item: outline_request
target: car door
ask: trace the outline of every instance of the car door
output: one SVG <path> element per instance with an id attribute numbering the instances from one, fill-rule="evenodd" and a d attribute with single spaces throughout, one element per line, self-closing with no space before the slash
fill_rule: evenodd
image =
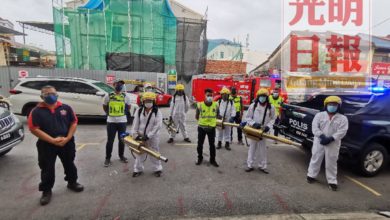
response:
<path id="1" fill-rule="evenodd" d="M 58 97 L 59 95 L 58 100 L 65 104 L 69 105 L 70 106 L 74 109 L 75 112 L 78 112 L 78 109 L 76 105 L 76 99 L 75 95 L 71 93 L 72 91 L 72 87 L 71 82 L 69 81 L 61 80 L 63 81 L 55 80 L 49 80 L 48 83 L 48 85 L 54 86 L 57 91 Z"/>
<path id="2" fill-rule="evenodd" d="M 72 83 L 71 81 L 72 88 L 72 92 L 74 95 L 75 99 L 75 103 L 77 106 L 78 112 L 76 112 L 80 115 L 95 116 L 104 116 L 105 114 L 102 107 L 103 100 L 104 96 L 98 95 L 97 93 L 99 90 L 88 84 L 83 82 L 77 82 L 73 81 Z"/>

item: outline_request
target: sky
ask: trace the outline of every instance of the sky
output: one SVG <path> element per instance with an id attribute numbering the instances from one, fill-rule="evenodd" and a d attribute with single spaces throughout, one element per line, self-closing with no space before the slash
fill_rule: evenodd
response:
<path id="1" fill-rule="evenodd" d="M 205 14 L 207 8 L 208 10 L 208 30 L 207 35 L 209 39 L 218 39 L 222 38 L 231 40 L 238 39 L 244 44 L 247 34 L 249 34 L 249 49 L 265 52 L 272 52 L 278 45 L 281 41 L 282 20 L 281 15 L 282 11 L 281 0 L 176 0 L 201 14 Z M 51 0 L 1 0 L 0 17 L 7 19 L 14 23 L 15 29 L 21 31 L 21 26 L 15 21 L 42 21 L 53 22 Z M 53 36 L 28 30 L 26 39 L 26 43 L 49 50 L 54 51 L 55 47 Z M 372 0 L 372 26 L 390 18 L 389 7 L 390 9 L 390 0 Z M 371 30 L 374 35 L 384 36 L 390 35 L 390 20 Z M 17 42 L 23 42 L 22 37 L 17 37 Z"/>

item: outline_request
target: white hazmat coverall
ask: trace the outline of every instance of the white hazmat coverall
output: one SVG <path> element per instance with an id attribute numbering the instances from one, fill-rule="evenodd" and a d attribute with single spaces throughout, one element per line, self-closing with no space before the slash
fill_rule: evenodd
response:
<path id="1" fill-rule="evenodd" d="M 144 136 L 145 127 L 150 114 L 152 114 L 148 125 L 146 131 L 146 135 L 150 139 L 146 141 L 146 146 L 154 150 L 155 151 L 159 152 L 159 138 L 160 132 L 162 125 L 162 115 L 159 109 L 156 114 L 152 110 L 146 115 L 144 108 L 139 108 L 135 114 L 134 122 L 133 120 L 132 134 L 134 138 L 140 135 Z M 134 172 L 142 172 L 144 169 L 144 162 L 146 158 L 146 154 L 139 155 L 135 153 L 136 159 L 134 165 Z M 151 156 L 148 156 L 152 164 L 152 169 L 154 172 L 163 170 L 161 163 L 161 161 Z M 142 109 L 142 111 L 139 118 L 139 111 Z"/>
<path id="2" fill-rule="evenodd" d="M 326 111 L 316 114 L 312 123 L 312 133 L 314 134 L 314 138 L 312 150 L 312 155 L 309 167 L 307 176 L 312 178 L 316 178 L 320 170 L 321 166 L 324 157 L 325 155 L 325 161 L 326 177 L 329 184 L 337 184 L 337 162 L 339 154 L 339 150 L 341 145 L 341 140 L 346 134 L 348 130 L 348 121 L 347 117 L 341 114 L 337 113 L 331 119 Z M 334 141 L 327 145 L 320 145 L 320 137 L 322 134 L 329 137 L 332 136 L 334 139 Z"/>
<path id="3" fill-rule="evenodd" d="M 189 110 L 190 105 L 188 97 L 187 96 L 185 101 L 184 99 L 184 95 L 182 96 L 176 95 L 176 97 L 173 97 L 170 106 L 170 117 L 171 115 L 173 121 L 182 134 L 185 139 L 188 138 L 187 128 L 185 123 L 186 119 L 186 115 Z M 170 138 L 175 138 L 176 134 L 177 133 L 172 132 L 171 134 L 170 132 Z"/>
<path id="4" fill-rule="evenodd" d="M 255 168 L 256 164 L 260 169 L 267 169 L 267 148 L 265 138 L 259 141 L 250 139 L 249 142 L 249 147 L 247 163 L 248 168 Z M 266 108 L 266 106 L 262 106 L 259 102 L 256 108 L 254 111 L 255 103 L 252 103 L 248 109 L 245 120 L 249 126 L 253 126 L 256 123 L 262 124 L 263 119 Z M 271 104 L 269 110 L 268 108 L 266 114 L 263 127 L 267 126 L 271 128 L 276 119 L 275 110 Z"/>
<path id="5" fill-rule="evenodd" d="M 234 102 L 230 100 L 224 101 L 222 98 L 221 101 L 219 105 L 219 115 L 223 117 L 223 119 L 221 119 L 225 122 L 228 122 L 230 118 L 235 117 L 236 113 L 236 108 L 235 110 Z M 218 130 L 218 142 L 222 142 L 222 141 L 231 143 L 231 133 L 232 127 L 228 126 L 224 126 L 224 129 L 220 128 L 216 129 Z M 226 114 L 225 112 L 226 110 Z"/>

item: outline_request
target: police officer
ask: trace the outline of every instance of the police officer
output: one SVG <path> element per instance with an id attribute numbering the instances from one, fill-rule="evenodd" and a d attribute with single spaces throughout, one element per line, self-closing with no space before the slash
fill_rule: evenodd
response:
<path id="1" fill-rule="evenodd" d="M 65 173 L 65 179 L 68 183 L 67 187 L 71 190 L 77 192 L 83 191 L 84 187 L 77 182 L 77 169 L 74 163 L 75 155 L 76 151 L 75 146 L 74 136 L 77 126 L 78 120 L 71 107 L 58 101 L 57 102 L 58 96 L 55 88 L 51 86 L 44 86 L 41 91 L 41 98 L 44 100 L 36 106 L 29 115 L 28 122 L 29 128 L 33 135 L 38 137 L 37 145 L 39 166 L 41 170 L 41 181 L 39 185 L 39 191 L 42 191 L 42 196 L 40 200 L 40 205 L 45 205 L 50 202 L 55 179 L 55 164 L 57 156 L 59 157 L 63 165 Z"/>
<path id="2" fill-rule="evenodd" d="M 221 98 L 218 102 L 218 119 L 219 119 L 225 122 L 227 121 L 231 123 L 235 122 L 234 121 L 234 118 L 236 114 L 236 110 L 232 100 L 229 99 L 230 94 L 230 90 L 225 87 L 220 91 L 221 97 Z M 218 144 L 216 149 L 221 149 L 222 147 L 222 141 L 226 142 L 225 143 L 225 148 L 229 151 L 231 150 L 230 145 L 231 137 L 231 133 L 232 127 L 228 126 L 221 126 L 223 127 L 217 129 L 218 131 Z"/>
<path id="3" fill-rule="evenodd" d="M 210 164 L 216 167 L 220 167 L 219 166 L 216 161 L 215 137 L 216 135 L 216 123 L 217 119 L 218 103 L 213 101 L 213 91 L 210 89 L 205 89 L 205 101 L 198 103 L 196 113 L 196 120 L 198 120 L 198 144 L 197 149 L 198 157 L 196 165 L 200 165 L 203 160 L 203 146 L 206 136 L 208 137 L 210 154 Z"/>
<path id="4" fill-rule="evenodd" d="M 115 92 L 108 94 L 104 97 L 103 108 L 107 115 L 107 134 L 106 153 L 106 157 L 104 162 L 104 166 L 107 167 L 111 165 L 111 156 L 113 148 L 113 144 L 115 139 L 116 134 L 118 133 L 118 140 L 120 134 L 126 131 L 127 120 L 126 113 L 126 109 L 131 109 L 131 102 L 130 97 L 126 95 L 126 93 L 122 92 L 125 83 L 121 80 L 117 80 L 119 81 L 114 82 L 114 86 Z M 127 159 L 124 155 L 124 144 L 122 141 L 118 141 L 118 150 L 119 157 L 121 162 L 128 163 Z"/>
<path id="5" fill-rule="evenodd" d="M 275 125 L 273 126 L 274 128 L 274 135 L 277 136 L 278 136 L 279 130 L 276 126 L 277 125 L 280 123 L 281 112 L 281 108 L 282 104 L 284 101 L 283 97 L 280 96 L 280 94 L 279 89 L 277 89 L 275 88 L 272 93 L 269 97 L 269 103 L 274 107 L 276 116 Z M 277 142 L 275 139 L 274 144 L 277 144 Z"/>
<path id="6" fill-rule="evenodd" d="M 190 105 L 189 100 L 184 91 L 185 88 L 183 84 L 177 84 L 175 90 L 176 90 L 173 99 L 171 100 L 170 107 L 170 115 L 169 119 L 174 122 L 183 135 L 184 141 L 190 143 L 191 141 L 189 138 L 187 131 L 185 122 L 186 120 L 186 115 L 189 110 Z M 168 143 L 173 143 L 176 135 L 176 133 L 172 132 L 168 141 Z"/>
<path id="7" fill-rule="evenodd" d="M 244 110 L 243 106 L 242 97 L 238 95 L 237 94 L 237 89 L 234 87 L 232 87 L 231 90 L 231 95 L 230 100 L 232 100 L 234 104 L 236 112 L 233 123 L 234 122 L 240 124 L 242 120 Z M 237 127 L 238 143 L 238 144 L 243 145 L 242 136 L 242 131 L 241 127 Z M 233 140 L 233 127 L 231 130 L 231 140 Z"/>
<path id="8" fill-rule="evenodd" d="M 268 99 L 269 93 L 267 89 L 263 88 L 258 90 L 256 100 L 252 103 L 248 109 L 246 116 L 245 121 L 248 125 L 256 129 L 262 129 L 266 134 L 270 129 L 275 120 L 275 111 L 273 107 L 269 103 Z M 254 166 L 258 167 L 260 171 L 267 174 L 269 173 L 267 169 L 267 152 L 266 139 L 260 140 L 250 140 L 249 143 L 250 144 L 248 154 L 247 165 L 246 172 L 250 172 L 254 170 Z"/>
<path id="9" fill-rule="evenodd" d="M 314 183 L 316 178 L 319 173 L 324 156 L 325 156 L 325 164 L 326 176 L 330 190 L 337 191 L 338 187 L 337 182 L 337 162 L 342 139 L 346 134 L 348 130 L 348 121 L 347 117 L 339 113 L 342 102 L 341 98 L 337 96 L 330 96 L 325 99 L 324 104 L 326 111 L 321 112 L 316 114 L 312 123 L 312 133 L 314 134 L 314 138 L 312 150 L 312 156 L 308 170 L 307 177 L 308 183 Z"/>
<path id="10" fill-rule="evenodd" d="M 152 149 L 157 152 L 159 152 L 159 148 L 160 132 L 162 125 L 162 115 L 157 106 L 155 102 L 156 98 L 156 94 L 152 92 L 145 92 L 142 97 L 143 106 L 136 111 L 132 129 L 132 135 L 137 141 L 141 141 L 145 142 L 146 146 Z M 136 155 L 136 159 L 134 164 L 134 168 L 133 177 L 137 177 L 141 175 L 144 169 L 144 162 L 146 159 L 146 153 L 141 155 Z M 159 178 L 162 174 L 162 166 L 161 161 L 153 157 L 150 157 L 150 161 L 152 162 L 153 166 L 152 168 L 155 176 Z"/>

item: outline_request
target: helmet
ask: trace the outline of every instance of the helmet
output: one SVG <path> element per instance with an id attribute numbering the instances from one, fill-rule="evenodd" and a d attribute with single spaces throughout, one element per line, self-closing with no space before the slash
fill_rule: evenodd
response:
<path id="1" fill-rule="evenodd" d="M 148 87 L 152 87 L 151 83 L 145 83 L 144 86 L 146 89 Z"/>
<path id="2" fill-rule="evenodd" d="M 258 90 L 256 94 L 257 96 L 262 95 L 264 95 L 268 96 L 269 95 L 269 91 L 267 90 L 268 89 L 262 88 Z"/>
<path id="3" fill-rule="evenodd" d="M 142 94 L 142 98 L 141 96 L 142 101 L 149 100 L 154 100 L 152 101 L 156 100 L 156 94 L 152 92 L 146 92 Z"/>
<path id="4" fill-rule="evenodd" d="M 340 97 L 336 96 L 330 96 L 326 98 L 324 102 L 324 106 L 325 106 L 329 103 L 338 103 L 340 106 L 342 103 L 342 101 Z"/>
<path id="5" fill-rule="evenodd" d="M 229 95 L 230 94 L 230 90 L 227 88 L 225 87 L 224 86 L 220 92 L 221 96 L 223 94 L 228 94 Z"/>
<path id="6" fill-rule="evenodd" d="M 177 84 L 175 89 L 178 91 L 179 89 L 181 91 L 185 89 L 184 85 L 182 84 Z"/>

